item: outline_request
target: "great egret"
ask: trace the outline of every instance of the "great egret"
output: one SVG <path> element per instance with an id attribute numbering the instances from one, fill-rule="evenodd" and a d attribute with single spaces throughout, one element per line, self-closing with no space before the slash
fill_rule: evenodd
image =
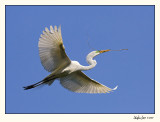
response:
<path id="1" fill-rule="evenodd" d="M 81 93 L 108 93 L 113 90 L 117 89 L 117 85 L 114 89 L 112 89 L 101 84 L 85 75 L 82 71 L 87 70 L 89 70 L 96 66 L 97 63 L 96 60 L 93 60 L 94 57 L 102 53 L 110 51 L 121 51 L 119 50 L 109 50 L 111 49 L 103 50 L 98 50 L 90 52 L 87 56 L 86 59 L 89 65 L 90 66 L 83 66 L 78 63 L 80 62 L 75 61 L 71 61 L 66 54 L 65 51 L 62 39 L 61 32 L 61 25 L 57 30 L 57 26 L 54 26 L 54 30 L 52 26 L 50 26 L 50 32 L 48 28 L 45 28 L 45 30 L 41 35 L 38 46 L 39 46 L 39 53 L 42 65 L 48 71 L 52 73 L 41 81 L 32 85 L 31 85 L 24 87 L 25 90 L 29 89 L 34 88 L 40 85 L 45 84 L 51 85 L 54 81 L 56 79 L 60 79 L 60 82 L 63 87 L 71 91 Z M 128 50 L 126 49 L 120 49 L 123 50 Z"/>

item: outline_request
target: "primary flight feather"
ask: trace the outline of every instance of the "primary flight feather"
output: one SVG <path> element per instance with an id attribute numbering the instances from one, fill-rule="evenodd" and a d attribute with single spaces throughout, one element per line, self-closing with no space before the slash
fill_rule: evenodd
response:
<path id="1" fill-rule="evenodd" d="M 112 51 L 120 51 L 118 50 L 109 50 L 111 49 L 103 50 L 99 50 L 93 51 L 88 54 L 86 58 L 89 65 L 90 66 L 83 66 L 78 63 L 80 62 L 75 61 L 71 61 L 66 54 L 65 51 L 62 38 L 61 31 L 61 25 L 57 30 L 57 26 L 52 27 L 51 25 L 50 27 L 50 31 L 47 27 L 43 33 L 40 38 L 38 46 L 39 48 L 39 54 L 43 67 L 48 71 L 52 73 L 41 81 L 32 85 L 30 85 L 23 88 L 26 90 L 31 89 L 43 84 L 46 84 L 51 85 L 54 81 L 56 78 L 60 79 L 60 84 L 65 88 L 71 91 L 79 93 L 108 93 L 113 90 L 114 90 L 118 87 L 117 86 L 113 89 L 101 84 L 85 75 L 82 71 L 91 69 L 96 66 L 97 62 L 93 58 L 98 55 L 105 52 Z M 128 50 L 126 49 L 120 49 L 123 50 Z"/>

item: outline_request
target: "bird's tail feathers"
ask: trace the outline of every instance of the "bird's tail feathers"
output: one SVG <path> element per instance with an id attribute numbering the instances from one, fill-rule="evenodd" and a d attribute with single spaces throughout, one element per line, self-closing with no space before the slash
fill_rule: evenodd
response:
<path id="1" fill-rule="evenodd" d="M 49 85 L 49 86 L 55 81 L 53 80 L 45 83 Z"/>

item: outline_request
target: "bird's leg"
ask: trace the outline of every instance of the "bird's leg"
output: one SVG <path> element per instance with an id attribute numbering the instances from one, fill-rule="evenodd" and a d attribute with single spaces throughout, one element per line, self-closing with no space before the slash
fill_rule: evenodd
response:
<path id="1" fill-rule="evenodd" d="M 24 88 L 24 90 L 26 90 L 31 89 L 36 87 L 44 83 L 43 79 L 42 81 L 36 83 L 22 88 Z"/>
<path id="2" fill-rule="evenodd" d="M 41 81 L 31 85 L 24 87 L 23 86 L 24 90 L 26 90 L 31 89 L 36 87 L 45 83 L 47 83 L 54 80 L 55 79 L 55 75 L 50 75 Z"/>

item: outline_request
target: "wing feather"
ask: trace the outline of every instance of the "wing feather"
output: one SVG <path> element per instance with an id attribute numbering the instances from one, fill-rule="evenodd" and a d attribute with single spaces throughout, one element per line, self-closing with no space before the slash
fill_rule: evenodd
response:
<path id="1" fill-rule="evenodd" d="M 81 71 L 77 71 L 75 72 L 74 72 L 70 74 L 67 76 L 60 78 L 60 82 L 63 87 L 71 91 L 81 93 L 108 93 L 114 89 L 112 89 L 110 88 L 101 84 L 96 81 L 92 79 L 91 79 L 83 73 Z"/>
<path id="2" fill-rule="evenodd" d="M 60 67 L 63 68 L 70 64 L 71 62 L 67 55 L 66 55 L 62 39 L 61 32 L 61 28 L 59 27 L 57 31 L 57 26 L 54 27 L 54 30 L 52 26 L 50 26 L 50 30 L 47 28 L 45 28 L 45 32 L 44 30 L 42 35 L 41 33 L 41 38 L 40 36 L 38 47 L 39 45 L 39 53 L 41 61 L 41 62 L 43 66 L 47 71 L 51 72 Z"/>

